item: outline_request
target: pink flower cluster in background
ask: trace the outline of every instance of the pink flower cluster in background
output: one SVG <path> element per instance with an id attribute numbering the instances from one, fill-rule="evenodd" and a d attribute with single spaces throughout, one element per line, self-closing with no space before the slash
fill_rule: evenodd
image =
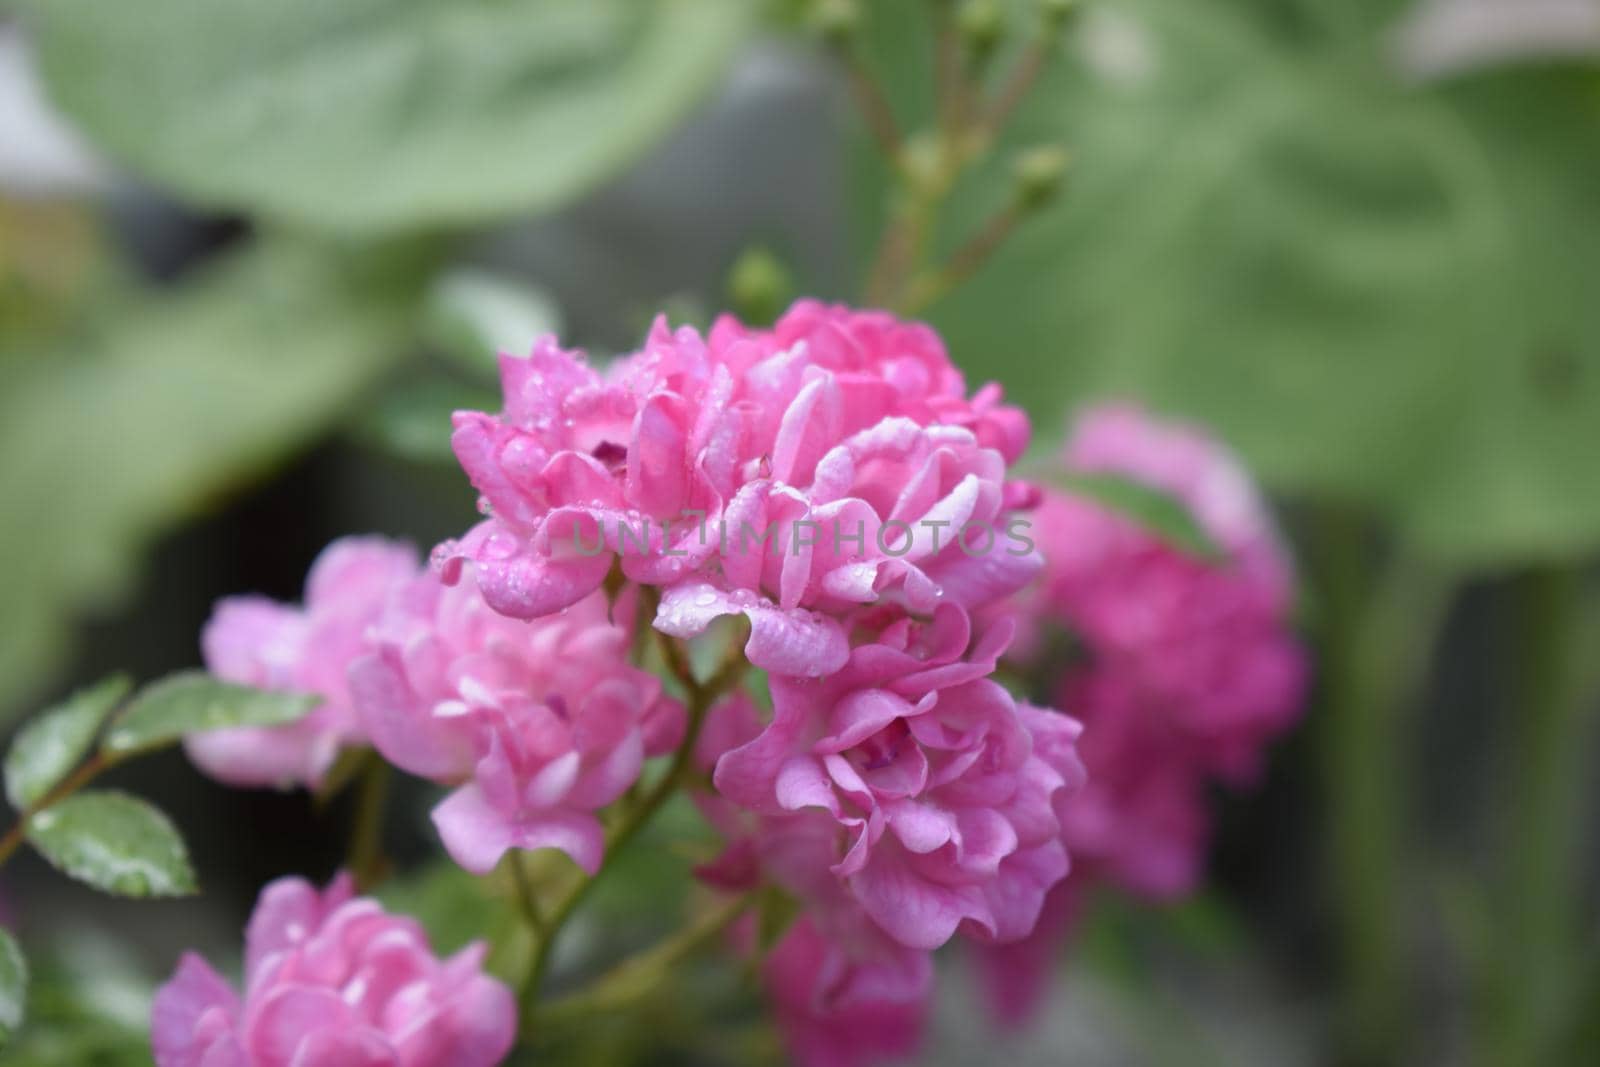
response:
<path id="1" fill-rule="evenodd" d="M 1301 711 L 1306 679 L 1306 659 L 1292 632 L 1293 574 L 1268 510 L 1240 464 L 1224 447 L 1194 427 L 1159 422 L 1133 406 L 1105 406 L 1082 414 L 1060 458 L 1066 472 L 1116 475 L 1171 495 L 1183 503 L 1219 551 L 1214 559 L 1182 551 L 1132 520 L 1085 496 L 1049 489 L 1035 515 L 1037 535 L 1046 563 L 1042 579 L 1022 600 L 1026 638 L 1014 652 L 1020 668 L 1055 679 L 1057 697 L 1085 726 L 1079 753 L 1088 771 L 1088 785 L 1062 808 L 1063 835 L 1077 866 L 1054 891 L 1033 940 L 988 950 L 986 963 L 994 1005 L 1003 1019 L 1025 1020 L 1042 994 L 1049 969 L 1080 908 L 1083 890 L 1099 883 L 1148 899 L 1170 900 L 1192 892 L 1201 878 L 1211 823 L 1207 793 L 1212 784 L 1248 785 L 1258 776 L 1267 744 L 1293 724 Z M 1047 661 L 1060 633 L 1072 643 L 1072 665 L 1064 671 Z"/>
<path id="2" fill-rule="evenodd" d="M 375 900 L 354 897 L 348 876 L 341 876 L 322 893 L 301 879 L 280 879 L 263 890 L 247 930 L 244 992 L 242 997 L 200 957 L 186 953 L 173 977 L 160 989 L 153 1008 L 152 1039 L 156 1067 L 492 1067 L 508 1054 L 516 1035 L 516 1007 L 509 988 L 481 972 L 486 946 L 476 942 L 444 961 L 432 954 L 425 932 L 411 919 L 386 913 Z"/>

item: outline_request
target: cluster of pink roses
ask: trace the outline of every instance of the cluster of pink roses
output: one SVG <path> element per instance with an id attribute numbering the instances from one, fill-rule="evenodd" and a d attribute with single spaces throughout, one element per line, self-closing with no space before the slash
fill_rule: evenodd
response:
<path id="1" fill-rule="evenodd" d="M 637 783 L 646 759 L 688 746 L 712 785 L 695 796 L 727 847 L 700 875 L 728 891 L 774 884 L 794 900 L 799 916 L 761 961 L 778 1021 L 796 1057 L 809 1064 L 852 1064 L 911 1050 L 932 984 L 931 952 L 960 932 L 997 952 L 1027 952 L 1048 900 L 1060 900 L 1072 860 L 1141 888 L 1181 888 L 1191 877 L 1204 819 L 1196 791 L 1209 775 L 1240 776 L 1294 708 L 1299 657 L 1282 632 L 1290 578 L 1248 484 L 1202 440 L 1169 440 L 1134 412 L 1111 412 L 1089 423 L 1068 454 L 1072 466 L 1128 473 L 1182 497 L 1230 555 L 1226 567 L 1180 556 L 1098 507 L 1009 477 L 1029 438 L 1028 420 L 991 386 L 971 396 L 933 331 L 886 315 L 802 301 L 768 331 L 722 319 L 706 335 L 657 323 L 641 350 L 599 371 L 546 338 L 525 358 L 502 358 L 503 413 L 458 413 L 452 442 L 487 518 L 420 569 L 410 551 L 375 538 L 338 541 L 315 563 L 301 609 L 245 597 L 222 602 L 203 639 L 209 668 L 230 680 L 319 692 L 323 705 L 291 727 L 212 732 L 189 739 L 191 757 L 214 777 L 240 784 L 318 784 L 343 746 L 370 745 L 395 766 L 453 788 L 433 816 L 448 853 L 468 871 L 489 872 L 509 849 L 559 848 L 592 875 L 605 860 L 600 812 Z M 509 1044 L 513 1018 L 473 954 L 435 962 L 415 928 L 335 889 L 321 899 L 297 883 L 268 891 L 256 921 L 285 931 L 253 937 L 243 1006 L 200 962 L 187 960 L 157 1006 L 157 1061 L 163 1067 L 221 1063 L 493 1063 Z M 692 640 L 725 615 L 748 619 L 747 661 L 768 673 L 770 709 L 737 689 L 709 708 L 681 704 L 629 656 L 639 627 Z M 1049 622 L 1068 624 L 1094 657 L 1061 693 L 1091 726 L 1018 700 L 993 677 L 1022 625 L 1021 653 L 1042 648 Z M 1046 588 L 1024 594 L 1042 561 L 1019 522 L 1045 545 Z"/>
<path id="2" fill-rule="evenodd" d="M 480 973 L 486 947 L 477 942 L 442 962 L 431 953 L 425 932 L 411 919 L 387 914 L 374 900 L 354 897 L 348 876 L 342 876 L 321 893 L 300 879 L 283 879 L 265 888 L 247 929 L 244 999 L 199 957 L 186 953 L 173 978 L 159 991 L 152 1013 L 153 1055 L 159 1067 L 409 1067 L 415 1065 L 494 1067 L 508 1054 L 516 1034 L 515 1006 L 509 988 Z"/>

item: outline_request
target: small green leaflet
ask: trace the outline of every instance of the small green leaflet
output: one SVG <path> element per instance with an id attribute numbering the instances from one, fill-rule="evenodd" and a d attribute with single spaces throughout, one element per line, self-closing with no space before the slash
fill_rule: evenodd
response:
<path id="1" fill-rule="evenodd" d="M 1106 472 L 1072 473 L 1057 483 L 1068 492 L 1093 500 L 1133 522 L 1176 550 L 1201 559 L 1216 562 L 1226 558 L 1226 553 L 1202 526 L 1184 502 L 1173 494 L 1117 474 Z"/>
<path id="2" fill-rule="evenodd" d="M 146 687 L 138 694 L 126 712 L 117 719 L 101 746 L 109 757 L 118 758 L 171 743 L 190 733 L 231 727 L 284 725 L 305 716 L 320 700 L 312 695 L 263 690 L 224 682 L 202 671 L 177 673 Z"/>
<path id="3" fill-rule="evenodd" d="M 43 797 L 67 775 L 89 749 L 100 726 L 131 689 L 131 682 L 126 676 L 114 675 L 74 694 L 66 701 L 44 713 L 19 731 L 5 759 L 4 770 L 7 798 L 17 811 L 23 811 Z"/>
<path id="4" fill-rule="evenodd" d="M 26 827 L 27 839 L 51 864 L 69 876 L 108 893 L 132 897 L 168 897 L 188 895 L 196 891 L 195 877 L 184 842 L 170 820 L 155 807 L 129 794 L 113 791 L 91 791 L 74 795 L 30 817 Z"/>
<path id="5" fill-rule="evenodd" d="M 0 1050 L 4 1047 L 19 1028 L 25 1016 L 27 988 L 29 979 L 27 963 L 20 946 L 9 932 L 0 927 Z"/>

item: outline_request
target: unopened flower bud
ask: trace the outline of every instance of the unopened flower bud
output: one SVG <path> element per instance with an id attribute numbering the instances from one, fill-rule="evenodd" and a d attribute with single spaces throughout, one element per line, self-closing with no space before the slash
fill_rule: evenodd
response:
<path id="1" fill-rule="evenodd" d="M 1005 26 L 1004 12 L 997 0 L 967 0 L 961 6 L 957 15 L 958 28 L 969 51 L 975 58 L 982 60 L 991 55 L 1003 37 Z"/>
<path id="2" fill-rule="evenodd" d="M 760 246 L 753 246 L 741 253 L 730 271 L 728 282 L 729 295 L 734 309 L 746 323 L 754 325 L 770 325 L 795 294 L 793 278 L 784 263 L 770 250 Z"/>
<path id="3" fill-rule="evenodd" d="M 1082 12 L 1083 5 L 1082 0 L 1040 0 L 1041 14 L 1048 29 L 1057 30 L 1063 27 L 1073 18 Z"/>
<path id="4" fill-rule="evenodd" d="M 1045 206 L 1059 193 L 1070 159 L 1069 154 L 1059 146 L 1047 145 L 1025 150 L 1016 159 L 1014 167 L 1017 201 L 1023 210 L 1034 210 Z"/>
<path id="5" fill-rule="evenodd" d="M 860 10 L 856 0 L 816 0 L 811 9 L 811 23 L 825 40 L 835 44 L 848 40 L 860 26 Z"/>

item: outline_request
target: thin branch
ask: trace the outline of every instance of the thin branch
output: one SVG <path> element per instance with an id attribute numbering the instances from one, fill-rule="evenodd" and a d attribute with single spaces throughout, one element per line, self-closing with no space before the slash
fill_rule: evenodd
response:
<path id="1" fill-rule="evenodd" d="M 5 864 L 25 840 L 27 824 L 32 817 L 75 793 L 112 766 L 112 762 L 103 754 L 98 752 L 67 777 L 19 814 L 18 820 L 0 839 L 0 865 Z"/>
<path id="2" fill-rule="evenodd" d="M 362 772 L 347 863 L 361 891 L 369 890 L 386 876 L 388 864 L 383 849 L 383 833 L 384 813 L 389 789 L 390 767 L 375 751 L 369 753 L 367 765 Z"/>
<path id="3" fill-rule="evenodd" d="M 1053 37 L 1042 36 L 1029 44 L 1014 66 L 991 106 L 986 112 L 980 125 L 991 136 L 1003 129 L 1028 95 L 1050 61 L 1055 45 Z"/>
<path id="4" fill-rule="evenodd" d="M 755 902 L 756 893 L 749 893 L 736 898 L 703 915 L 690 925 L 655 946 L 623 961 L 581 990 L 553 1001 L 538 1012 L 538 1024 L 563 1023 L 618 1011 L 656 991 L 673 965 L 697 951 L 721 934 Z"/>
<path id="5" fill-rule="evenodd" d="M 938 4 L 935 55 L 935 84 L 939 122 L 946 137 L 952 141 L 959 139 L 965 120 L 967 83 L 960 39 L 947 1 Z"/>
<path id="6" fill-rule="evenodd" d="M 892 166 L 897 166 L 901 158 L 904 142 L 892 109 L 879 84 L 853 47 L 848 42 L 839 42 L 832 47 L 844 70 L 849 87 L 869 131 Z"/>
<path id="7" fill-rule="evenodd" d="M 994 214 L 977 232 L 953 252 L 944 265 L 913 280 L 909 287 L 903 306 L 906 314 L 916 314 L 977 273 L 1012 234 L 1025 214 L 1017 203 L 1012 203 Z"/>
<path id="8" fill-rule="evenodd" d="M 543 915 L 536 889 L 529 877 L 524 862 L 523 853 L 514 849 L 509 855 L 509 866 L 520 909 L 529 926 L 541 940 L 547 938 L 549 927 Z"/>
<path id="9" fill-rule="evenodd" d="M 699 684 L 694 675 L 692 667 L 687 658 L 682 644 L 664 633 L 651 627 L 646 623 L 647 628 L 658 637 L 658 645 L 668 670 L 675 679 L 679 681 L 690 694 L 694 694 L 699 688 Z"/>
<path id="10" fill-rule="evenodd" d="M 708 683 L 703 685 L 694 678 L 679 642 L 662 635 L 661 648 L 669 666 L 685 685 L 689 694 L 688 725 L 667 772 L 632 806 L 608 833 L 605 852 L 606 863 L 642 830 L 670 797 L 691 776 L 695 748 L 707 713 L 716 700 L 740 681 L 746 664 L 741 655 L 737 666 L 719 670 Z M 550 963 L 555 942 L 564 926 L 605 870 L 605 866 L 592 877 L 582 877 L 562 895 L 543 922 L 544 930 L 535 947 L 533 957 L 521 989 L 522 1012 L 530 1018 L 536 1010 L 538 996 Z"/>

